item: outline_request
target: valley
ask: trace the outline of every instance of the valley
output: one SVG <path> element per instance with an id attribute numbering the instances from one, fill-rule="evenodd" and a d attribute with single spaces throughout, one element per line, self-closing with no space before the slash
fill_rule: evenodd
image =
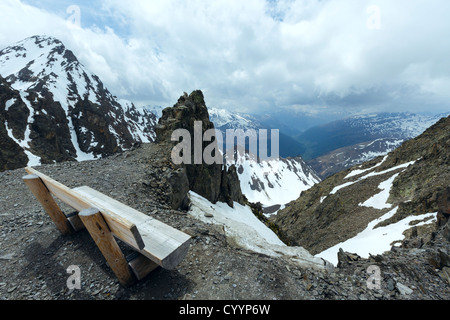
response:
<path id="1" fill-rule="evenodd" d="M 0 196 L 0 265 L 4 271 L 0 277 L 0 299 L 87 299 L 91 300 L 136 299 L 292 299 L 296 300 L 381 299 L 449 299 L 450 207 L 449 115 L 445 114 L 427 116 L 409 113 L 384 113 L 360 115 L 330 122 L 297 114 L 290 122 L 280 116 L 270 123 L 270 114 L 256 115 L 234 113 L 206 105 L 204 93 L 200 90 L 182 94 L 171 107 L 139 107 L 110 93 L 97 76 L 89 72 L 60 41 L 51 37 L 33 36 L 0 51 L 0 178 L 4 187 Z M 21 180 L 25 166 L 33 166 L 70 186 L 88 185 L 193 236 L 190 252 L 177 271 L 158 270 L 132 289 L 120 287 L 85 232 L 71 238 L 60 235 L 43 210 L 33 199 Z M 174 162 L 174 151 L 181 137 L 172 137 L 177 128 L 185 131 L 184 141 L 199 142 L 194 148 L 183 149 L 182 155 L 195 159 L 197 149 L 216 150 L 215 157 L 227 156 L 216 151 L 218 141 L 204 138 L 209 129 L 225 135 L 227 130 L 257 130 L 279 129 L 280 158 L 261 159 L 244 151 L 250 147 L 246 142 L 224 163 Z M 79 265 L 83 271 L 82 290 L 66 290 L 66 269 L 71 265 Z M 371 274 L 366 270 L 375 265 L 382 270 L 381 286 L 374 290 L 368 283 Z"/>

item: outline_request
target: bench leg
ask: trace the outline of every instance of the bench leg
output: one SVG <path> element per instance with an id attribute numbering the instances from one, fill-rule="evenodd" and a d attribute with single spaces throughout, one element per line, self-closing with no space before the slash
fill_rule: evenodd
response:
<path id="1" fill-rule="evenodd" d="M 79 212 L 73 212 L 66 215 L 67 219 L 72 228 L 75 232 L 78 232 L 84 229 L 85 229 L 85 227 L 79 216 L 78 217 Z"/>
<path id="2" fill-rule="evenodd" d="M 91 208 L 81 211 L 78 215 L 88 231 L 100 250 L 121 284 L 126 287 L 130 286 L 136 281 L 129 267 L 128 263 L 101 214 L 98 209 Z"/>
<path id="3" fill-rule="evenodd" d="M 38 175 L 28 175 L 23 177 L 23 180 L 30 190 L 38 200 L 41 204 L 47 213 L 53 221 L 62 234 L 67 235 L 72 233 L 72 230 L 68 222 L 66 217 L 57 204 L 45 185 Z"/>
<path id="4" fill-rule="evenodd" d="M 127 260 L 131 269 L 138 280 L 142 280 L 144 278 L 154 270 L 160 266 L 154 262 L 136 251 L 129 256 L 128 255 Z"/>

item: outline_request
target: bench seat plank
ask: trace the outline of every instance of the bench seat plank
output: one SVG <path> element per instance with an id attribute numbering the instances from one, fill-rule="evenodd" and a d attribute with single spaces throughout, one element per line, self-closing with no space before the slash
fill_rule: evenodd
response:
<path id="1" fill-rule="evenodd" d="M 71 189 L 88 200 L 93 206 L 101 211 L 114 212 L 128 221 L 136 225 L 138 231 L 141 236 L 144 243 L 144 248 L 139 250 L 139 252 L 158 264 L 167 269 L 174 269 L 182 260 L 185 256 L 189 248 L 191 236 L 140 212 L 87 186 Z"/>
<path id="2" fill-rule="evenodd" d="M 171 270 L 175 268 L 184 258 L 189 248 L 191 237 L 180 231 L 132 208 L 87 186 L 80 187 L 71 189 L 36 170 L 30 167 L 24 168 L 29 174 L 33 174 L 40 177 L 50 192 L 56 197 L 68 205 L 79 211 L 91 208 L 96 208 L 101 212 L 111 231 L 115 236 L 123 241 L 145 256 L 164 268 Z"/>

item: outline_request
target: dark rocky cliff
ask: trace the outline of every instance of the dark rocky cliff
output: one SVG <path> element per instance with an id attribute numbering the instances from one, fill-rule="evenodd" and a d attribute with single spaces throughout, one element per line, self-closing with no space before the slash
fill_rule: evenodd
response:
<path id="1" fill-rule="evenodd" d="M 0 51 L 0 135 L 2 147 L 0 151 L 0 170 L 9 170 L 26 166 L 34 158 L 33 165 L 73 160 L 93 159 L 107 156 L 130 148 L 137 143 L 153 141 L 154 136 L 153 128 L 156 122 L 156 116 L 149 112 L 139 110 L 130 102 L 120 100 L 112 95 L 97 76 L 87 71 L 71 51 L 67 49 L 59 40 L 49 37 L 33 36 Z"/>
<path id="2" fill-rule="evenodd" d="M 218 201 L 225 202 L 232 207 L 234 202 L 244 204 L 245 200 L 241 190 L 238 176 L 234 166 L 227 167 L 218 163 L 206 164 L 203 159 L 201 164 L 194 164 L 194 147 L 192 146 L 191 151 L 192 164 L 181 163 L 178 167 L 179 176 L 173 176 L 171 183 L 173 187 L 181 191 L 173 203 L 173 207 L 178 207 L 183 204 L 184 196 L 190 189 L 214 203 Z M 157 138 L 155 142 L 165 146 L 165 152 L 170 157 L 173 147 L 179 143 L 179 141 L 171 141 L 172 132 L 177 129 L 185 129 L 190 132 L 192 145 L 194 143 L 194 121 L 201 121 L 202 125 L 202 134 L 209 129 L 213 129 L 214 125 L 209 119 L 208 110 L 205 103 L 203 93 L 198 90 L 188 95 L 186 94 L 180 97 L 178 101 L 173 107 L 164 109 L 158 124 L 155 129 Z M 207 146 L 212 142 L 202 142 L 202 151 Z"/>

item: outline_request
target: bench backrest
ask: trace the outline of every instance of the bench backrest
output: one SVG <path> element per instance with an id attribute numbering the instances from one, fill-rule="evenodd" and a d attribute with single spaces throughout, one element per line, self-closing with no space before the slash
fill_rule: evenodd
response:
<path id="1" fill-rule="evenodd" d="M 24 168 L 29 174 L 33 174 L 39 176 L 52 195 L 53 195 L 65 203 L 78 211 L 80 211 L 94 207 L 91 202 L 80 194 L 55 180 L 30 167 Z M 113 234 L 120 239 L 135 248 L 142 249 L 144 246 L 141 236 L 137 230 L 136 226 L 125 219 L 112 212 L 104 212 L 98 208 L 101 211 L 104 218 Z"/>

